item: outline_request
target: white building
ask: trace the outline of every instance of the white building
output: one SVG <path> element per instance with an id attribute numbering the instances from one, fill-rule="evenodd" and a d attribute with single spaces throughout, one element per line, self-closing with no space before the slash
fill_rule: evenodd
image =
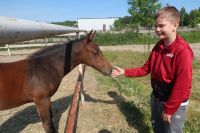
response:
<path id="1" fill-rule="evenodd" d="M 112 29 L 113 27 L 114 21 L 118 19 L 119 18 L 79 18 L 78 21 L 78 28 L 84 30 L 91 31 L 89 30 L 104 31 L 108 31 Z"/>

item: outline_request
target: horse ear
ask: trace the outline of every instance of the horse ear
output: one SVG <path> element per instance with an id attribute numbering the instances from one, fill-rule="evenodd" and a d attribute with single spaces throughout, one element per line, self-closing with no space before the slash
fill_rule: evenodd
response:
<path id="1" fill-rule="evenodd" d="M 94 31 L 90 36 L 90 40 L 92 41 L 96 33 L 96 31 Z"/>
<path id="2" fill-rule="evenodd" d="M 84 42 L 87 43 L 91 42 L 94 36 L 94 32 L 92 35 L 93 30 L 91 30 L 86 36 Z"/>

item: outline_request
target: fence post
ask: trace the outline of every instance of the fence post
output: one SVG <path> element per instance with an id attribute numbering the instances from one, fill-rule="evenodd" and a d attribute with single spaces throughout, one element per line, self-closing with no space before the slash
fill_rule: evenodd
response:
<path id="1" fill-rule="evenodd" d="M 79 39 L 80 37 L 79 32 L 76 32 L 76 38 Z"/>
<path id="2" fill-rule="evenodd" d="M 11 56 L 9 45 L 10 44 L 6 44 L 7 52 L 8 50 L 8 55 Z"/>
<path id="3" fill-rule="evenodd" d="M 75 130 L 75 126 L 76 116 L 78 113 L 77 114 L 77 109 L 79 104 L 80 92 L 81 85 L 82 83 L 83 74 L 84 72 L 83 67 L 80 63 L 79 68 L 79 74 L 77 82 L 75 88 L 73 97 L 71 105 L 69 111 L 69 113 L 66 125 L 65 132 L 66 133 L 73 133 Z"/>
<path id="4" fill-rule="evenodd" d="M 81 103 L 84 104 L 85 99 L 84 95 L 85 91 L 83 87 L 83 82 L 85 69 L 85 65 L 80 64 L 79 67 L 79 73 L 81 76 L 80 77 L 82 82 L 81 83 L 80 93 L 81 97 Z M 79 39 L 80 37 L 80 36 L 79 32 L 76 32 L 76 38 Z"/>
<path id="5" fill-rule="evenodd" d="M 83 81 L 85 72 L 85 65 L 80 64 L 79 69 L 79 71 L 81 75 L 81 82 L 82 80 L 81 84 L 80 88 L 81 86 L 80 91 L 81 99 L 81 103 L 84 104 L 85 98 L 84 96 L 85 92 L 83 85 Z"/>
<path id="6" fill-rule="evenodd" d="M 47 38 L 44 38 L 44 44 L 46 48 L 47 46 Z"/>

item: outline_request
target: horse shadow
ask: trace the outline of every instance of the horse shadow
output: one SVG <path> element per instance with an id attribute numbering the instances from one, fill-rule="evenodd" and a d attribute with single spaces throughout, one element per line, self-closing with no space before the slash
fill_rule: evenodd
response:
<path id="1" fill-rule="evenodd" d="M 108 104 L 116 104 L 117 106 L 125 117 L 129 125 L 133 127 L 140 133 L 149 133 L 150 131 L 150 127 L 145 123 L 145 119 L 144 114 L 139 107 L 132 102 L 126 101 L 125 98 L 118 94 L 114 91 L 108 91 L 107 95 L 108 94 L 113 100 L 109 100 L 107 101 L 99 99 L 95 99 L 90 96 L 87 94 L 85 94 L 85 100 L 89 102 L 93 102 L 97 103 L 98 102 L 102 102 Z M 104 130 L 99 131 L 99 133 L 112 133 L 106 129 L 102 129 Z"/>
<path id="2" fill-rule="evenodd" d="M 27 125 L 37 123 L 41 121 L 39 117 L 37 112 L 36 107 L 37 106 L 33 105 L 26 108 L 21 111 L 18 112 L 11 117 L 1 125 L 0 126 L 0 132 L 8 133 L 12 133 L 13 132 L 18 133 L 22 131 Z M 59 125 L 59 122 L 62 115 L 62 113 L 66 111 L 70 104 L 72 99 L 72 95 L 71 95 L 59 99 L 52 102 L 51 106 L 53 114 L 53 122 L 56 129 L 58 129 Z M 42 124 L 41 125 L 42 127 Z"/>
<path id="3" fill-rule="evenodd" d="M 113 133 L 111 132 L 110 131 L 106 129 L 103 129 L 98 132 L 99 133 Z"/>

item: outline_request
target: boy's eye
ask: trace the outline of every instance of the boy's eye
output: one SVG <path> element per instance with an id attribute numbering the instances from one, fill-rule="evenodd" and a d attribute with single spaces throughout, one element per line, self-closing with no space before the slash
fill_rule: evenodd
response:
<path id="1" fill-rule="evenodd" d="M 159 27 L 164 27 L 164 25 L 159 25 Z"/>
<path id="2" fill-rule="evenodd" d="M 160 24 L 159 25 L 155 25 L 155 28 L 159 27 L 160 28 L 164 27 L 166 25 Z"/>

